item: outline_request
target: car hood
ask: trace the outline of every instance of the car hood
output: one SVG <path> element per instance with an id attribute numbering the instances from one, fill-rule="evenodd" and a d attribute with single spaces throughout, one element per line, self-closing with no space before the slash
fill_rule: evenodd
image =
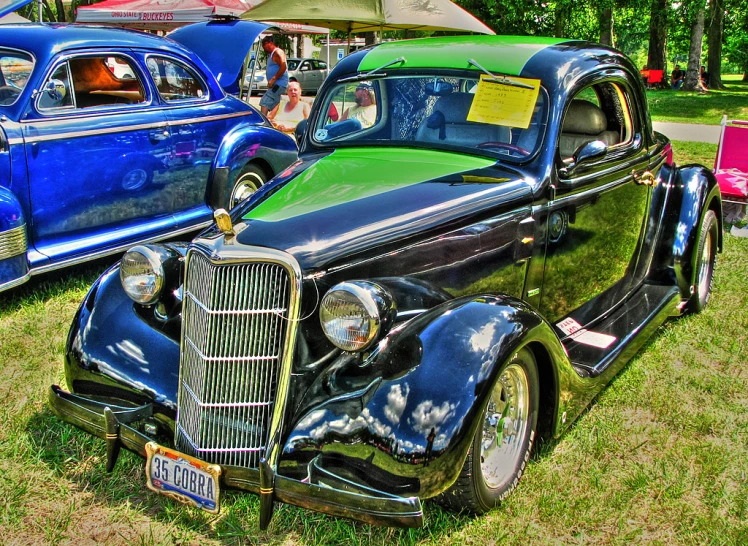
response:
<path id="1" fill-rule="evenodd" d="M 310 164 L 297 175 L 268 189 L 259 199 L 250 201 L 240 213 L 242 225 L 235 241 L 241 244 L 266 246 L 286 251 L 294 255 L 305 270 L 327 267 L 341 258 L 408 239 L 435 236 L 494 214 L 531 202 L 532 189 L 519 172 L 498 165 L 492 159 L 432 150 L 392 148 L 342 148 Z"/>
<path id="2" fill-rule="evenodd" d="M 171 32 L 167 37 L 178 42 L 196 53 L 208 67 L 226 92 L 235 94 L 239 92 L 237 80 L 243 68 L 246 57 L 258 36 L 270 25 L 248 21 L 232 20 L 230 21 L 213 21 L 205 23 L 197 23 L 186 26 Z"/>

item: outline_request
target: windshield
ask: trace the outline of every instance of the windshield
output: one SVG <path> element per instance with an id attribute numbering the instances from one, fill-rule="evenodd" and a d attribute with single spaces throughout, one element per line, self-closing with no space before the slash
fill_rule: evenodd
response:
<path id="1" fill-rule="evenodd" d="M 33 58 L 28 54 L 20 52 L 0 49 L 0 105 L 13 105 L 25 87 L 33 69 L 34 63 Z"/>
<path id="2" fill-rule="evenodd" d="M 331 88 L 323 100 L 322 111 L 311 134 L 314 141 L 321 145 L 350 146 L 384 145 L 441 148 L 520 161 L 534 154 L 542 142 L 547 118 L 547 97 L 538 80 L 522 80 L 522 87 L 487 81 L 474 72 L 467 72 L 464 77 L 438 74 L 426 76 L 395 76 L 339 84 Z"/>
<path id="3" fill-rule="evenodd" d="M 287 64 L 288 70 L 296 70 L 300 62 L 300 60 L 296 59 L 287 59 Z"/>

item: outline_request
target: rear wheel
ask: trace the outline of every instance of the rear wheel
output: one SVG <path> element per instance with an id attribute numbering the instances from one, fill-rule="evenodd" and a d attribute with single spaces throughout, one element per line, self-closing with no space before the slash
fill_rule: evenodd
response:
<path id="1" fill-rule="evenodd" d="M 253 194 L 266 182 L 267 178 L 263 170 L 258 165 L 248 164 L 243 169 L 237 179 L 232 190 L 229 200 L 228 207 L 230 209 Z"/>
<path id="2" fill-rule="evenodd" d="M 459 477 L 450 489 L 434 500 L 455 511 L 465 510 L 480 515 L 495 507 L 515 489 L 523 473 L 534 443 L 539 403 L 537 364 L 531 350 L 521 349 L 501 372 L 493 388 L 480 425 L 476 433 Z"/>
<path id="3" fill-rule="evenodd" d="M 708 210 L 704 216 L 702 223 L 701 230 L 696 251 L 698 256 L 695 271 L 694 292 L 689 301 L 687 310 L 692 313 L 702 312 L 708 303 L 711 292 L 716 256 L 718 240 L 718 224 L 716 216 L 712 210 Z"/>

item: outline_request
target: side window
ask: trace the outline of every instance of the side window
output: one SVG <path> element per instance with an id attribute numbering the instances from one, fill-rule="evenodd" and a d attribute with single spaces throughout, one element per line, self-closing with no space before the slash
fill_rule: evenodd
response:
<path id="1" fill-rule="evenodd" d="M 56 68 L 50 77 L 42 87 L 42 91 L 38 103 L 39 110 L 52 110 L 72 108 L 74 106 L 72 90 L 70 82 L 69 69 L 68 63 L 66 62 Z"/>
<path id="2" fill-rule="evenodd" d="M 186 100 L 202 99 L 207 98 L 207 91 L 202 82 L 192 70 L 178 61 L 161 57 L 148 57 L 146 64 L 160 96 L 168 102 Z"/>
<path id="3" fill-rule="evenodd" d="M 323 70 L 327 69 L 327 65 L 326 62 L 320 61 L 315 61 L 316 66 L 315 68 L 322 70 Z"/>
<path id="4" fill-rule="evenodd" d="M 308 61 L 304 61 L 301 65 L 299 69 L 301 71 L 307 71 L 311 69 L 310 64 Z"/>
<path id="5" fill-rule="evenodd" d="M 589 142 L 597 140 L 603 141 L 609 148 L 623 146 L 632 142 L 634 131 L 631 103 L 626 97 L 624 90 L 618 83 L 605 82 L 583 89 L 568 103 L 559 139 L 558 154 L 564 160 L 570 159 L 581 147 Z"/>

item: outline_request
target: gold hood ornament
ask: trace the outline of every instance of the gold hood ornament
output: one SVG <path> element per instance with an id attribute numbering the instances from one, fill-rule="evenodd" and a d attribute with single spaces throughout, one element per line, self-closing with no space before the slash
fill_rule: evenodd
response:
<path id="1" fill-rule="evenodd" d="M 219 229 L 225 234 L 231 236 L 235 234 L 230 215 L 225 209 L 220 208 L 214 211 L 214 218 Z"/>

